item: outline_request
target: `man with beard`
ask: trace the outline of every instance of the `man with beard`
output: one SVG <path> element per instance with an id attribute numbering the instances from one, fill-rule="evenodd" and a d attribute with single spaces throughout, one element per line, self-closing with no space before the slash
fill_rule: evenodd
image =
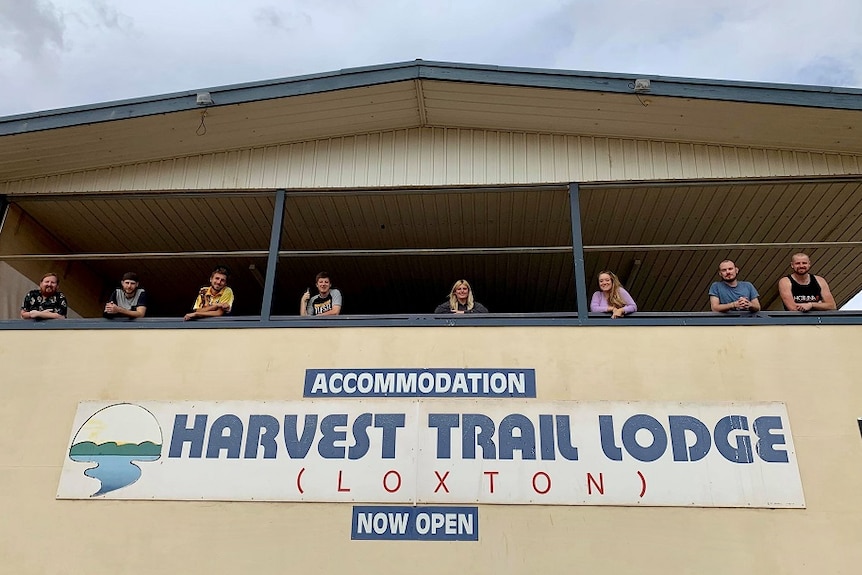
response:
<path id="1" fill-rule="evenodd" d="M 710 307 L 713 312 L 728 312 L 733 311 L 756 312 L 760 310 L 759 294 L 751 283 L 737 280 L 739 270 L 732 260 L 723 260 L 719 266 L 720 282 L 714 282 L 709 288 Z"/>
<path id="2" fill-rule="evenodd" d="M 120 288 L 115 289 L 104 310 L 104 317 L 111 319 L 121 316 L 131 318 L 140 318 L 145 316 L 147 308 L 147 296 L 145 290 L 139 287 L 138 278 L 136 272 L 128 272 L 123 275 Z"/>
<path id="3" fill-rule="evenodd" d="M 66 319 L 68 308 L 66 298 L 62 292 L 58 291 L 59 283 L 59 276 L 53 272 L 48 272 L 41 278 L 39 288 L 29 291 L 24 298 L 20 314 L 22 319 Z"/>
<path id="4" fill-rule="evenodd" d="M 807 312 L 812 310 L 819 311 L 836 310 L 835 302 L 825 278 L 809 273 L 811 265 L 809 256 L 803 252 L 792 255 L 790 266 L 794 272 L 780 279 L 778 283 L 779 293 L 785 310 Z"/>
<path id="5" fill-rule="evenodd" d="M 230 313 L 234 302 L 234 295 L 232 289 L 227 286 L 229 272 L 226 266 L 217 266 L 210 275 L 210 285 L 201 288 L 193 306 L 193 311 L 184 315 L 184 321 L 208 317 L 218 317 Z"/>

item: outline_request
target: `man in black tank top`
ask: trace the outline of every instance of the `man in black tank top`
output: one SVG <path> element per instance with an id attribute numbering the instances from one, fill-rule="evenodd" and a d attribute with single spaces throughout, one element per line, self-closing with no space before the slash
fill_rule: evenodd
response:
<path id="1" fill-rule="evenodd" d="M 809 273 L 811 265 L 809 256 L 803 253 L 797 253 L 792 256 L 791 261 L 792 273 L 780 279 L 778 285 L 779 292 L 785 310 L 806 312 L 812 310 L 821 311 L 837 309 L 835 302 L 825 278 Z"/>

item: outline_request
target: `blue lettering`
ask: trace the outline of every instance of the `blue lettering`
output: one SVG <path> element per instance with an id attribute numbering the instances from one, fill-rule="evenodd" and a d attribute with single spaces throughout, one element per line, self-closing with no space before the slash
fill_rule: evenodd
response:
<path id="1" fill-rule="evenodd" d="M 753 424 L 753 430 L 758 437 L 758 441 L 756 445 L 756 450 L 761 459 L 767 462 L 788 463 L 789 459 L 786 450 L 776 450 L 773 446 L 778 444 L 783 445 L 785 444 L 784 434 L 772 433 L 773 430 L 783 430 L 781 418 L 776 416 L 763 416 L 756 419 Z"/>
<path id="2" fill-rule="evenodd" d="M 364 456 L 368 451 L 370 444 L 369 438 L 367 433 L 367 429 L 372 423 L 372 413 L 363 413 L 356 418 L 353 425 L 353 432 L 355 444 L 348 449 L 348 459 L 355 460 Z"/>
<path id="3" fill-rule="evenodd" d="M 746 435 L 739 435 L 736 447 L 731 446 L 729 440 L 730 433 L 735 430 L 748 430 L 748 422 L 746 416 L 734 415 L 730 415 L 719 420 L 714 429 L 714 442 L 721 455 L 731 462 L 744 464 L 753 462 L 751 439 Z"/>
<path id="4" fill-rule="evenodd" d="M 609 415 L 599 415 L 599 426 L 602 450 L 605 456 L 612 461 L 622 461 L 622 449 L 615 444 L 614 433 L 613 416 Z"/>
<path id="5" fill-rule="evenodd" d="M 475 449 L 478 444 L 482 449 L 483 459 L 496 459 L 496 447 L 493 440 L 493 436 L 495 431 L 495 425 L 492 419 L 486 415 L 482 414 L 462 414 L 462 457 L 465 459 L 476 459 Z"/>
<path id="6" fill-rule="evenodd" d="M 514 458 L 514 450 L 520 450 L 522 460 L 536 460 L 535 431 L 532 422 L 524 414 L 510 414 L 503 418 L 499 427 L 499 458 L 503 460 L 510 460 Z M 518 429 L 518 435 L 514 434 L 514 429 Z"/>
<path id="7" fill-rule="evenodd" d="M 381 457 L 384 459 L 394 459 L 396 450 L 396 441 L 397 429 L 405 427 L 405 414 L 401 413 L 395 414 L 376 414 L 374 418 L 374 427 L 382 429 L 382 450 Z"/>
<path id="8" fill-rule="evenodd" d="M 318 414 L 306 414 L 304 420 L 304 425 L 301 437 L 298 438 L 297 415 L 285 415 L 283 428 L 285 445 L 289 457 L 293 459 L 302 459 L 306 457 L 309 451 L 315 435 L 317 427 Z"/>
<path id="9" fill-rule="evenodd" d="M 684 416 L 670 415 L 669 419 L 670 435 L 674 461 L 697 461 L 704 458 L 710 450 L 712 442 L 709 430 L 699 419 L 691 416 Z M 696 438 L 693 445 L 689 446 L 686 439 L 686 431 L 692 432 Z"/>
<path id="10" fill-rule="evenodd" d="M 347 414 L 331 414 L 326 416 L 321 420 L 320 427 L 322 436 L 318 444 L 318 453 L 323 457 L 327 459 L 340 459 L 345 457 L 345 447 L 334 445 L 337 442 L 346 440 Z M 344 427 L 344 430 L 336 430 L 336 427 Z"/>
<path id="11" fill-rule="evenodd" d="M 219 458 L 221 451 L 227 450 L 227 459 L 239 459 L 243 433 L 243 425 L 241 420 L 236 415 L 230 414 L 225 414 L 216 419 L 213 423 L 210 429 L 206 458 Z"/>
<path id="12" fill-rule="evenodd" d="M 190 443 L 189 458 L 201 458 L 208 415 L 197 414 L 192 429 L 187 428 L 188 414 L 176 414 L 169 453 L 169 458 L 181 458 L 184 443 Z"/>
<path id="13" fill-rule="evenodd" d="M 276 458 L 277 451 L 276 438 L 279 432 L 279 423 L 277 419 L 270 415 L 251 415 L 249 421 L 244 458 L 253 459 L 257 457 L 259 445 L 264 448 L 264 459 L 272 459 Z"/>
<path id="14" fill-rule="evenodd" d="M 539 414 L 539 430 L 540 444 L 541 460 L 555 460 L 556 454 L 554 447 L 554 430 L 553 415 L 545 414 Z"/>
<path id="15" fill-rule="evenodd" d="M 451 430 L 459 427 L 459 418 L 458 414 L 432 414 L 428 415 L 428 424 L 429 428 L 437 428 L 437 444 L 436 457 L 439 459 L 451 459 Z"/>
<path id="16" fill-rule="evenodd" d="M 563 458 L 567 460 L 574 461 L 578 461 L 578 450 L 571 442 L 571 432 L 570 417 L 567 415 L 557 415 L 556 420 L 558 449 Z"/>
<path id="17" fill-rule="evenodd" d="M 663 455 L 667 447 L 667 435 L 660 422 L 653 417 L 645 414 L 638 414 L 629 418 L 624 424 L 622 430 L 622 442 L 628 453 L 637 460 L 644 462 L 655 461 Z M 636 433 L 642 429 L 649 431 L 652 436 L 652 442 L 647 446 L 642 446 L 637 442 Z"/>

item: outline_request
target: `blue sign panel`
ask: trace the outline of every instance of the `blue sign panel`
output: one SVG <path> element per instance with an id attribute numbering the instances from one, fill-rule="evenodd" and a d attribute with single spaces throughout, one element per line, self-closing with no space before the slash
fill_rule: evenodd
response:
<path id="1" fill-rule="evenodd" d="M 478 541 L 478 507 L 404 506 L 353 506 L 351 539 L 355 540 L 456 541 Z"/>
<path id="2" fill-rule="evenodd" d="M 358 398 L 381 397 L 439 397 L 536 398 L 535 370 L 498 368 L 484 369 L 392 369 L 358 368 L 354 369 L 307 369 L 304 384 L 304 397 L 351 397 Z"/>

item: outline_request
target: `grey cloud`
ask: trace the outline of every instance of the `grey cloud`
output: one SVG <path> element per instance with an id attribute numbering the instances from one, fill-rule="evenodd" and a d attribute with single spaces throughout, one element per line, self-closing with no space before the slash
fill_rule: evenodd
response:
<path id="1" fill-rule="evenodd" d="M 0 45 L 18 53 L 23 61 L 39 61 L 51 49 L 63 50 L 65 42 L 64 34 L 65 28 L 62 16 L 50 2 L 33 0 L 0 0 Z"/>

